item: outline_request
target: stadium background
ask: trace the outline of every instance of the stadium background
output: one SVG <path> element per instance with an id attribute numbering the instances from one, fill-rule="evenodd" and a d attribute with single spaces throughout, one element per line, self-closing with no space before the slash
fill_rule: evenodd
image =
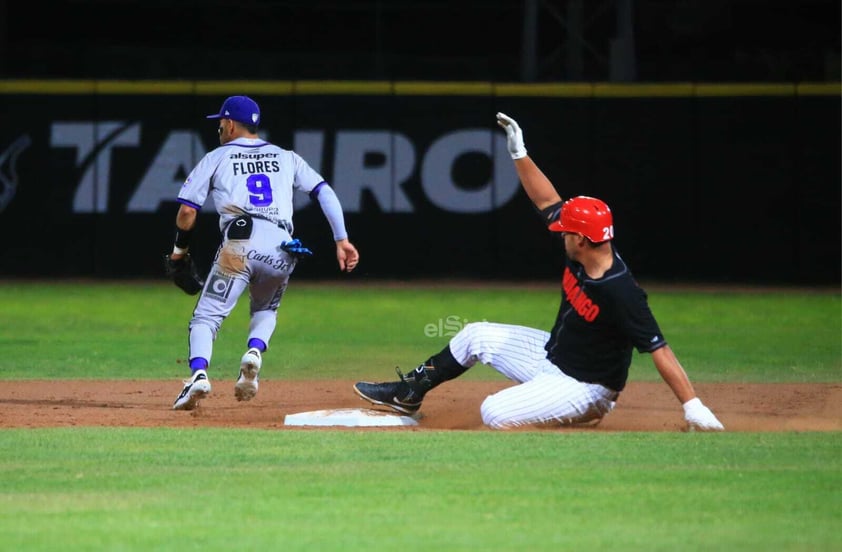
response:
<path id="1" fill-rule="evenodd" d="M 175 202 L 131 207 L 145 176 L 159 174 L 170 188 L 216 139 L 202 115 L 215 111 L 226 94 L 247 93 L 260 101 L 271 140 L 318 154 L 320 168 L 349 208 L 348 227 L 364 258 L 356 278 L 400 277 L 554 278 L 557 273 L 557 246 L 540 228 L 523 193 L 509 194 L 511 181 L 495 137 L 493 113 L 503 109 L 524 125 L 528 148 L 565 196 L 582 193 L 601 196 L 613 206 L 617 220 L 617 245 L 640 279 L 737 283 L 838 284 L 840 277 L 840 3 L 821 0 L 668 2 L 654 0 L 437 2 L 150 2 L 63 0 L 48 4 L 0 2 L 0 86 L 4 132 L 0 144 L 0 229 L 7 238 L 0 248 L 0 271 L 6 276 L 160 277 L 160 256 L 170 245 Z M 317 251 L 330 251 L 330 240 L 317 209 L 302 205 L 296 216 L 297 234 Z M 318 255 L 295 272 L 298 279 L 337 277 L 331 254 Z M 216 240 L 214 214 L 202 218 L 196 253 L 207 264 Z M 452 207 L 460 196 L 480 206 L 470 213 Z M 351 153 L 340 148 L 357 138 L 372 147 Z M 176 143 L 190 155 L 167 156 L 165 145 Z M 459 156 L 440 155 L 461 143 Z"/>

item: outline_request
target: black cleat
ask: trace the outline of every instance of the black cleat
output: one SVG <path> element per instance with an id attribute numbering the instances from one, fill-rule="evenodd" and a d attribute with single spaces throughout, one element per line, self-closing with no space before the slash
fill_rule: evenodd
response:
<path id="1" fill-rule="evenodd" d="M 354 385 L 355 392 L 362 398 L 374 404 L 386 406 L 402 414 L 413 415 L 420 409 L 424 395 L 428 387 L 422 391 L 411 375 L 405 376 L 396 368 L 401 381 L 379 383 L 365 382 L 359 382 Z"/>

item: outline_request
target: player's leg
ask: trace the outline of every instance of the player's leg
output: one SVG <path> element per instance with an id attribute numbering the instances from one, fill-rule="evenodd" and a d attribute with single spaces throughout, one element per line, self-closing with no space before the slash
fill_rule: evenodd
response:
<path id="1" fill-rule="evenodd" d="M 277 245 L 290 237 L 286 232 L 264 221 L 257 221 L 255 234 L 250 241 L 250 248 L 259 253 L 248 261 L 251 280 L 249 285 L 250 305 L 250 318 L 247 342 L 247 350 L 241 359 L 240 370 L 234 389 L 237 400 L 244 401 L 252 399 L 257 393 L 259 385 L 259 374 L 262 364 L 262 355 L 268 348 L 276 327 L 278 309 L 288 284 L 289 278 L 295 266 L 295 260 L 286 253 L 278 250 Z"/>
<path id="2" fill-rule="evenodd" d="M 481 407 L 481 414 L 484 423 L 493 429 L 506 429 L 528 424 L 553 422 L 565 425 L 583 424 L 599 420 L 614 408 L 615 392 L 600 385 L 581 382 L 566 375 L 546 359 L 538 364 L 539 373 L 527 382 L 505 389 L 486 398 Z"/>
<path id="3" fill-rule="evenodd" d="M 478 362 L 490 365 L 508 378 L 518 382 L 526 381 L 535 376 L 537 364 L 547 356 L 544 346 L 550 336 L 547 332 L 523 326 L 485 322 L 469 323 L 452 338 L 446 347 L 439 353 L 431 357 L 408 375 L 419 381 L 426 379 L 430 381 L 430 388 L 460 375 Z"/>
<path id="4" fill-rule="evenodd" d="M 254 221 L 255 229 L 249 243 L 249 249 L 254 252 L 247 264 L 251 277 L 249 284 L 250 303 L 249 307 L 250 317 L 248 337 L 249 347 L 256 346 L 264 352 L 268 347 L 276 326 L 276 314 L 288 285 L 290 277 L 297 262 L 292 256 L 278 248 L 279 244 L 292 238 L 286 231 L 267 221 L 258 219 Z"/>
<path id="5" fill-rule="evenodd" d="M 174 402 L 173 410 L 191 410 L 198 406 L 198 401 L 210 394 L 211 386 L 206 373 L 212 358 L 213 346 L 217 333 L 223 322 L 233 310 L 239 298 L 247 287 L 247 274 L 244 264 L 233 268 L 230 262 L 225 260 L 230 258 L 231 244 L 223 244 L 219 250 L 207 278 L 206 284 L 198 300 L 189 325 L 189 346 L 188 357 L 192 374 L 190 379 L 185 381 L 181 392 Z M 230 271 L 239 267 L 238 273 Z"/>
<path id="6" fill-rule="evenodd" d="M 289 276 L 285 275 L 278 276 L 268 277 L 252 283 L 250 289 L 250 317 L 248 333 L 248 340 L 251 345 L 261 344 L 262 352 L 266 351 L 277 326 L 277 312 L 288 285 Z"/>
<path id="7" fill-rule="evenodd" d="M 477 362 L 489 365 L 509 379 L 519 382 L 524 382 L 531 379 L 537 374 L 539 362 L 546 358 L 545 344 L 549 338 L 549 333 L 542 330 L 516 325 L 485 322 L 467 324 L 449 343 L 449 348 L 455 360 L 462 366 L 471 367 Z"/>
<path id="8" fill-rule="evenodd" d="M 236 305 L 237 301 L 247 287 L 247 282 L 244 275 L 231 275 L 212 269 L 208 277 L 209 282 L 198 301 L 189 325 L 190 337 L 190 360 L 203 357 L 209 365 L 212 357 L 213 343 L 223 322 L 230 314 Z"/>
<path id="9" fill-rule="evenodd" d="M 247 343 L 247 349 L 241 359 L 240 369 L 234 389 L 236 400 L 241 401 L 248 401 L 256 396 L 259 386 L 259 375 L 262 365 L 262 355 L 268 348 L 272 336 L 276 328 L 277 310 L 287 284 L 287 277 L 278 279 L 274 278 L 268 278 L 252 284 L 250 292 L 251 300 L 249 329 Z"/>
<path id="10" fill-rule="evenodd" d="M 423 362 L 413 371 L 405 375 L 398 372 L 400 381 L 380 383 L 368 382 L 357 382 L 353 388 L 361 398 L 406 414 L 414 414 L 419 408 L 426 393 L 446 381 L 456 378 L 479 361 L 488 364 L 515 381 L 524 381 L 534 376 L 536 364 L 547 355 L 543 348 L 549 336 L 545 331 L 520 326 L 484 322 L 468 324 L 456 335 L 444 349 Z"/>

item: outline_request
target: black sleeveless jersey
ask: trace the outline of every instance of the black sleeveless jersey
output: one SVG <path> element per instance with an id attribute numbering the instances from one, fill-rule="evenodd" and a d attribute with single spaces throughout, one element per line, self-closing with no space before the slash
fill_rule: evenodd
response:
<path id="1" fill-rule="evenodd" d="M 613 266 L 600 279 L 589 279 L 581 264 L 566 258 L 562 282 L 561 303 L 555 323 L 546 346 L 547 358 L 568 375 L 580 381 L 600 384 L 619 392 L 626 385 L 633 347 L 642 353 L 649 353 L 667 344 L 649 307 L 647 294 L 638 284 L 623 260 L 615 250 Z"/>

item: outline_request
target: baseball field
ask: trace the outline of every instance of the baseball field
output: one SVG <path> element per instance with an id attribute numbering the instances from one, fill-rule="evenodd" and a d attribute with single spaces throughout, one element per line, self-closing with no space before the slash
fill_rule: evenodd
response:
<path id="1" fill-rule="evenodd" d="M 713 410 L 729 431 L 713 434 L 683 432 L 682 409 L 647 357 L 635 353 L 629 383 L 616 408 L 599 426 L 588 428 L 533 427 L 503 433 L 482 427 L 478 408 L 485 396 L 510 384 L 488 367 L 479 365 L 426 397 L 418 426 L 409 428 L 291 428 L 283 423 L 287 414 L 313 410 L 367 407 L 351 390 L 355 380 L 393 380 L 395 366 L 407 371 L 440 349 L 465 323 L 486 320 L 550 329 L 559 300 L 556 284 L 369 282 L 357 277 L 346 282 L 292 282 L 281 306 L 276 334 L 264 358 L 258 397 L 239 404 L 232 394 L 248 326 L 247 302 L 243 300 L 219 332 L 209 374 L 214 391 L 194 412 L 173 412 L 170 407 L 187 375 L 187 325 L 195 300 L 165 281 L 3 281 L 0 290 L 0 550 L 556 550 L 607 547 L 623 550 L 841 550 L 842 542 L 842 308 L 839 289 L 751 288 L 741 289 L 647 286 L 653 311 L 704 402 Z"/>

